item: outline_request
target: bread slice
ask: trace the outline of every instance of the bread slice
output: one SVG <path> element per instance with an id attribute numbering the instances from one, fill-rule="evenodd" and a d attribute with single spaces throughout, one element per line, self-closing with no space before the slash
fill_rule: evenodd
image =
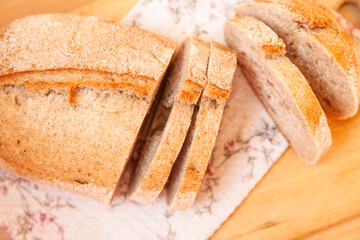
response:
<path id="1" fill-rule="evenodd" d="M 135 171 L 129 188 L 128 197 L 133 200 L 149 204 L 153 202 L 160 193 L 164 186 L 169 176 L 172 167 L 180 151 L 189 128 L 195 106 L 206 83 L 206 74 L 210 51 L 210 44 L 193 37 L 188 37 L 178 50 L 175 59 L 171 65 L 169 74 L 163 96 L 151 126 L 147 141 L 143 150 Z"/>
<path id="2" fill-rule="evenodd" d="M 360 64 L 360 33 L 359 29 L 355 28 L 353 24 L 349 22 L 339 13 L 334 10 L 331 11 L 336 20 L 341 24 L 350 35 L 354 43 L 354 49 L 358 64 Z M 360 67 L 357 67 L 358 83 L 359 85 L 360 81 Z M 360 86 L 359 88 L 359 98 L 360 96 Z"/>
<path id="3" fill-rule="evenodd" d="M 334 10 L 332 10 L 332 12 L 335 18 L 346 30 L 350 35 L 354 42 L 354 48 L 358 63 L 360 64 L 360 30 L 354 27 L 354 25 L 346 20 L 342 15 Z M 358 67 L 357 69 L 358 73 L 357 71 L 359 81 L 360 83 L 360 67 Z M 359 92 L 359 96 L 360 98 L 360 94 Z M 360 92 L 360 87 L 359 90 Z"/>
<path id="4" fill-rule="evenodd" d="M 339 22 L 337 22 L 330 9 L 323 4 L 316 0 L 256 0 L 256 1 L 243 4 L 237 10 L 237 16 L 252 16 L 257 18 L 262 21 L 275 31 L 282 40 L 286 43 L 287 55 L 290 59 L 301 71 L 308 81 L 319 100 L 325 112 L 338 118 L 345 119 L 353 116 L 357 113 L 359 104 L 359 84 L 357 70 L 359 66 L 353 46 L 354 44 L 349 34 Z"/>
<path id="5" fill-rule="evenodd" d="M 225 104 L 231 90 L 233 76 L 236 68 L 236 54 L 232 50 L 212 41 L 209 62 L 207 73 L 208 82 L 200 99 L 198 109 L 194 114 L 190 129 L 187 136 L 181 151 L 172 170 L 167 191 L 167 201 L 171 209 L 184 211 L 190 208 L 194 201 L 201 182 L 206 170 L 216 139 L 222 117 Z"/>
<path id="6" fill-rule="evenodd" d="M 285 44 L 267 25 L 255 18 L 246 16 L 232 19 L 225 24 L 225 38 L 229 46 L 238 52 L 238 61 L 244 74 L 279 128 L 288 140 L 300 158 L 311 164 L 316 163 L 328 150 L 332 143 L 330 130 L 327 121 L 326 117 L 317 99 L 306 80 L 299 70 L 285 55 Z"/>
<path id="7" fill-rule="evenodd" d="M 162 37 L 133 27 L 117 24 L 103 18 L 60 14 L 46 14 L 27 17 L 15 21 L 0 30 L 0 167 L 26 178 L 64 190 L 69 191 L 107 203 L 111 201 L 113 193 L 132 149 L 140 128 L 152 102 L 165 72 L 175 50 L 176 44 Z"/>

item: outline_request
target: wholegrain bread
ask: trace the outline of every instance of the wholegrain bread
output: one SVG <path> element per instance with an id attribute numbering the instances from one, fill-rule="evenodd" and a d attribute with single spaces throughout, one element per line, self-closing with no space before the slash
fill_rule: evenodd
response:
<path id="1" fill-rule="evenodd" d="M 193 37 L 188 37 L 178 50 L 169 70 L 169 76 L 166 83 L 165 90 L 148 134 L 148 138 L 139 160 L 129 188 L 128 197 L 133 200 L 149 204 L 153 202 L 160 193 L 164 186 L 169 176 L 172 167 L 180 151 L 189 128 L 195 106 L 206 83 L 206 75 L 210 51 L 210 44 Z"/>
<path id="2" fill-rule="evenodd" d="M 266 25 L 254 17 L 237 17 L 226 22 L 224 30 L 226 41 L 230 47 L 238 52 L 238 61 L 244 74 L 279 128 L 288 140 L 293 148 L 300 157 L 307 162 L 312 164 L 317 162 L 319 158 L 327 152 L 331 145 L 331 135 L 327 120 L 318 100 L 304 77 L 299 70 L 285 55 L 285 43 Z"/>
<path id="3" fill-rule="evenodd" d="M 316 0 L 255 0 L 255 1 L 243 4 L 237 10 L 237 16 L 252 16 L 257 18 L 262 21 L 275 31 L 286 44 L 287 55 L 290 59 L 301 71 L 308 81 L 319 100 L 325 112 L 338 118 L 346 119 L 353 116 L 358 112 L 359 98 L 359 84 L 357 70 L 359 66 L 351 37 L 341 24 L 337 21 L 328 7 Z"/>
<path id="4" fill-rule="evenodd" d="M 231 90 L 232 82 L 236 67 L 236 54 L 231 50 L 217 43 L 213 42 L 211 44 L 210 57 L 207 72 L 207 77 L 208 81 L 198 105 L 198 109 L 194 114 L 192 122 L 184 144 L 172 170 L 167 190 L 167 203 L 171 209 L 185 211 L 191 207 L 194 201 L 200 185 L 205 173 L 216 139 L 221 121 L 225 104 Z"/>
<path id="5" fill-rule="evenodd" d="M 69 191 L 107 203 L 111 201 L 114 191 L 134 144 L 140 128 L 152 102 L 175 49 L 176 44 L 160 36 L 132 27 L 114 23 L 108 19 L 62 14 L 47 14 L 31 16 L 17 20 L 0 29 L 0 167 L 7 169 L 23 177 Z"/>

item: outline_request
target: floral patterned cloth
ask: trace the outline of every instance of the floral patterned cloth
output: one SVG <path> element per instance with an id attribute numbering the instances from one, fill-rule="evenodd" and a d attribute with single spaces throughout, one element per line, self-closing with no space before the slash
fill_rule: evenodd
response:
<path id="1" fill-rule="evenodd" d="M 119 193 L 110 207 L 97 202 L 34 183 L 15 176 L 12 174 L 0 169 L 0 225 L 12 239 L 60 239 L 73 240 L 151 239 L 208 239 L 243 200 L 289 145 L 277 129 L 238 69 L 233 84 L 233 90 L 227 105 L 213 154 L 194 206 L 188 212 L 173 212 L 166 207 L 164 192 L 151 206 L 139 204 L 126 199 L 126 184 L 121 184 L 118 190 Z M 205 40 L 213 40 L 224 44 L 222 28 L 225 20 L 233 15 L 237 5 L 243 1 L 207 0 L 142 0 L 132 10 L 124 20 L 124 22 L 167 36 L 179 42 L 187 35 L 194 35 Z M 126 183 L 129 177 L 128 171 L 122 180 Z"/>

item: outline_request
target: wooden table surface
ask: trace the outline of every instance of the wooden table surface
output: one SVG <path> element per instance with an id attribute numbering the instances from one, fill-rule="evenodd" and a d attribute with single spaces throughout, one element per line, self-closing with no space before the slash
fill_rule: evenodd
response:
<path id="1" fill-rule="evenodd" d="M 304 239 L 308 240 L 333 239 L 343 239 L 360 240 L 360 114 L 349 120 L 340 121 L 328 119 L 333 136 L 333 146 L 329 153 L 315 166 L 306 165 L 297 158 L 292 149 L 288 149 L 264 178 L 245 200 L 214 235 L 211 240 L 236 239 L 240 240 L 251 239 Z M 86 15 L 96 15 L 108 17 L 120 21 L 136 2 L 136 0 L 54 0 L 50 1 L 44 0 L 0 0 L 0 26 L 4 25 L 17 18 L 31 14 L 49 12 L 71 12 Z M 343 7 L 342 12 L 348 14 L 350 19 L 357 21 L 356 26 L 360 25 L 360 13 L 352 7 Z M 332 7 L 339 7 L 341 0 L 326 0 Z M 3 239 L 2 232 L 0 227 L 0 238 Z"/>

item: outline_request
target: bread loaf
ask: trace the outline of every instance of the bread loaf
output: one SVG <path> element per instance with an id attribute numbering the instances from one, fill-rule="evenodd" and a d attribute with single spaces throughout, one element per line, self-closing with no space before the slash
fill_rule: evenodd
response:
<path id="1" fill-rule="evenodd" d="M 108 19 L 62 14 L 46 14 L 27 17 L 17 20 L 2 28 L 0 32 L 0 166 L 21 176 L 38 182 L 83 195 L 106 203 L 110 202 L 119 179 L 132 149 L 140 128 L 152 102 L 176 47 L 174 43 L 160 36 L 132 27 L 114 23 Z"/>

